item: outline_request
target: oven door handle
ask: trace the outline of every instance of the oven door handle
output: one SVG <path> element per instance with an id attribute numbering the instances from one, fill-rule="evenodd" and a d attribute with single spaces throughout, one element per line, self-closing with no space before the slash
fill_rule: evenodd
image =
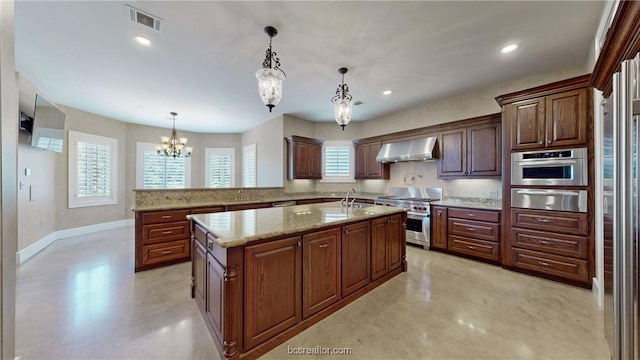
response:
<path id="1" fill-rule="evenodd" d="M 519 194 L 528 195 L 533 195 L 556 196 L 579 196 L 581 192 L 577 191 L 573 191 L 553 190 L 544 191 L 536 190 L 517 190 L 518 195 Z"/>
<path id="2" fill-rule="evenodd" d="M 530 160 L 519 162 L 517 162 L 517 165 L 524 168 L 527 167 L 538 167 L 543 166 L 548 167 L 558 165 L 567 165 L 576 164 L 579 162 L 576 160 L 565 159 L 567 160 Z"/>
<path id="3" fill-rule="evenodd" d="M 429 214 L 417 213 L 409 211 L 407 214 L 408 218 L 419 220 L 424 219 L 422 218 L 427 217 L 431 216 Z"/>

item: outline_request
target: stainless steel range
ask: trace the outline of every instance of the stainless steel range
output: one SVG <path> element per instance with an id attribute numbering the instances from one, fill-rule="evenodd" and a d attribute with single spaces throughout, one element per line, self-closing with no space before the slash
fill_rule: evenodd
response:
<path id="1" fill-rule="evenodd" d="M 375 204 L 378 205 L 400 207 L 407 209 L 406 235 L 406 241 L 410 243 L 422 246 L 427 250 L 430 243 L 430 202 L 440 200 L 442 196 L 442 188 L 391 188 L 388 195 L 375 199 Z"/>

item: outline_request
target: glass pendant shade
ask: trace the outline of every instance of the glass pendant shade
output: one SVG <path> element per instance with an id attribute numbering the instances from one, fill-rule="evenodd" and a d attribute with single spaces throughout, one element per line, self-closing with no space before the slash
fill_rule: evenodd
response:
<path id="1" fill-rule="evenodd" d="M 344 126 L 348 125 L 351 120 L 351 118 L 353 103 L 350 99 L 337 99 L 334 103 L 334 111 L 335 119 L 338 124 L 344 128 Z"/>
<path id="2" fill-rule="evenodd" d="M 279 103 L 282 97 L 282 85 L 285 78 L 284 74 L 281 71 L 267 68 L 263 68 L 256 71 L 255 75 L 258 80 L 258 84 L 259 96 L 264 104 L 269 107 L 270 111 Z"/>
<path id="3" fill-rule="evenodd" d="M 171 136 L 161 136 L 161 144 L 156 145 L 155 149 L 159 155 L 164 155 L 168 157 L 176 158 L 181 156 L 189 157 L 193 151 L 193 147 L 185 147 L 188 140 L 186 137 L 178 137 L 177 133 L 175 129 L 175 117 L 178 113 L 170 112 L 173 117 L 173 126 Z"/>

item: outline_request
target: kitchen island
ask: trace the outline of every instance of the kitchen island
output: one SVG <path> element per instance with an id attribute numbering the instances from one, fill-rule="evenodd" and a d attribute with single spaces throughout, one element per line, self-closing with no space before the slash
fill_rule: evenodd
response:
<path id="1" fill-rule="evenodd" d="M 345 207 L 339 202 L 190 215 L 192 238 L 192 294 L 222 356 L 233 359 L 258 357 L 407 269 L 405 235 L 406 214 L 404 209 L 378 206 Z"/>

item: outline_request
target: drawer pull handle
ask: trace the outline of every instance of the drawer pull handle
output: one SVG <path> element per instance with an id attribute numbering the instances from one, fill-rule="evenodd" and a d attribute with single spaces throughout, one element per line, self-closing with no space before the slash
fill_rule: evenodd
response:
<path id="1" fill-rule="evenodd" d="M 467 230 L 471 232 L 475 230 L 474 228 L 468 227 Z"/>
<path id="2" fill-rule="evenodd" d="M 163 255 L 170 254 L 173 252 L 170 250 L 166 250 L 168 251 L 163 251 L 162 253 Z"/>
<path id="3" fill-rule="evenodd" d="M 467 245 L 467 248 L 473 250 L 477 249 L 476 248 L 476 246 Z"/>
<path id="4" fill-rule="evenodd" d="M 472 217 L 474 217 L 476 215 L 472 213 L 468 213 L 467 216 Z"/>
<path id="5" fill-rule="evenodd" d="M 209 250 L 213 250 L 213 240 L 209 239 L 207 241 L 207 246 Z"/>
<path id="6" fill-rule="evenodd" d="M 538 243 L 543 245 L 547 245 L 551 244 L 551 242 L 543 240 L 538 240 Z"/>
<path id="7" fill-rule="evenodd" d="M 170 219 L 173 217 L 170 215 L 165 215 L 161 217 L 163 218 L 161 219 Z"/>
<path id="8" fill-rule="evenodd" d="M 545 223 L 550 223 L 553 221 L 550 219 L 539 218 L 538 221 L 538 222 Z"/>
<path id="9" fill-rule="evenodd" d="M 552 267 L 552 264 L 542 261 L 539 261 L 539 265 L 547 267 Z"/>
<path id="10" fill-rule="evenodd" d="M 172 231 L 164 231 L 163 230 L 162 235 L 166 235 L 171 234 L 174 232 Z"/>
<path id="11" fill-rule="evenodd" d="M 319 246 L 320 248 L 324 248 L 328 246 L 328 244 L 324 243 L 326 244 L 320 244 Z"/>

